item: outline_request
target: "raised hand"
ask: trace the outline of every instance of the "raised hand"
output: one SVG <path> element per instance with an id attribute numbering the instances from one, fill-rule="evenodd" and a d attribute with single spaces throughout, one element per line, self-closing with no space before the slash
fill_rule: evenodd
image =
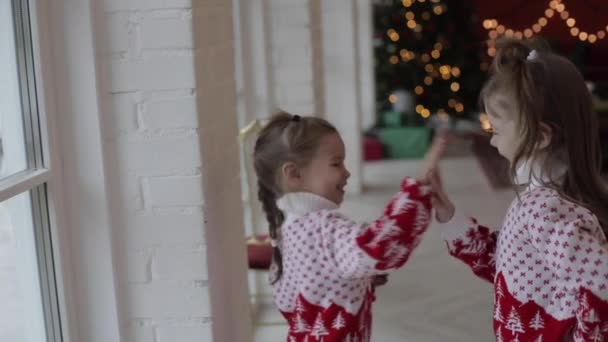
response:
<path id="1" fill-rule="evenodd" d="M 453 204 L 445 192 L 442 183 L 440 175 L 438 169 L 430 169 L 427 176 L 432 190 L 432 195 L 431 199 L 437 221 L 441 223 L 445 223 L 451 220 L 454 214 L 455 209 Z"/>
<path id="2" fill-rule="evenodd" d="M 420 182 L 427 184 L 430 182 L 430 179 L 428 178 L 430 171 L 438 168 L 438 163 L 442 156 L 445 151 L 448 139 L 447 132 L 438 132 L 434 138 L 431 146 L 427 152 L 419 170 L 417 178 Z"/>

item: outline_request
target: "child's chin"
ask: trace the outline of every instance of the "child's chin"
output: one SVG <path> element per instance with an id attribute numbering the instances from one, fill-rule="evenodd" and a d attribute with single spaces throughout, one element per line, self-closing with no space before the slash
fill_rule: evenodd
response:
<path id="1" fill-rule="evenodd" d="M 344 199 L 344 192 L 341 192 L 339 196 L 336 196 L 335 200 L 338 205 L 342 203 Z"/>

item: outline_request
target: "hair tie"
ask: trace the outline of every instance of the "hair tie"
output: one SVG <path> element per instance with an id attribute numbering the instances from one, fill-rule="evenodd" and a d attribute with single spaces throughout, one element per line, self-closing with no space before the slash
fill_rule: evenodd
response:
<path id="1" fill-rule="evenodd" d="M 531 61 L 536 59 L 538 58 L 538 54 L 536 50 L 535 51 L 534 49 L 530 51 L 526 59 L 527 61 Z"/>
<path id="2" fill-rule="evenodd" d="M 299 122 L 301 119 L 302 118 L 298 115 L 293 115 L 291 119 L 291 120 L 295 122 Z"/>
<path id="3" fill-rule="evenodd" d="M 271 247 L 276 248 L 278 246 L 277 241 L 276 239 L 270 239 L 270 241 Z"/>

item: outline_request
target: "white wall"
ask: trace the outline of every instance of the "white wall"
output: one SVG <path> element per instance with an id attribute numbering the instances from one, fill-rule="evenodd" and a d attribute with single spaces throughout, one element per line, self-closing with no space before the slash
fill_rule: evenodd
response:
<path id="1" fill-rule="evenodd" d="M 235 313 L 229 303 L 238 304 L 246 295 L 246 269 L 244 247 L 235 244 L 243 241 L 242 212 L 239 199 L 238 161 L 232 30 L 232 8 L 229 2 L 205 2 L 194 6 L 188 1 L 104 0 L 99 17 L 101 69 L 100 73 L 105 152 L 109 183 L 116 259 L 117 287 L 124 340 L 133 342 L 206 341 L 246 341 L 250 334 L 248 313 L 240 308 L 240 320 L 228 329 L 224 320 Z"/>
<path id="2" fill-rule="evenodd" d="M 371 6 L 369 0 L 348 1 L 292 0 L 263 0 L 264 6 L 256 5 L 260 0 L 249 3 L 251 13 L 260 13 L 261 7 L 263 15 L 252 16 L 249 34 L 252 42 L 249 56 L 256 61 L 249 66 L 245 65 L 243 73 L 252 75 L 255 95 L 248 94 L 246 83 L 242 101 L 253 100 L 254 110 L 259 118 L 264 109 L 272 110 L 279 108 L 298 114 L 322 116 L 330 120 L 341 131 L 347 147 L 347 166 L 352 174 L 348 191 L 355 194 L 361 191 L 361 137 L 362 127 L 367 128 L 373 120 L 374 100 L 371 40 Z M 269 67 L 266 73 L 254 71 L 264 69 L 264 59 Z M 260 50 L 263 41 L 267 51 Z M 360 122 L 365 115 L 365 126 Z M 256 24 L 265 28 L 255 29 Z M 242 63 L 248 63 L 246 58 Z"/>

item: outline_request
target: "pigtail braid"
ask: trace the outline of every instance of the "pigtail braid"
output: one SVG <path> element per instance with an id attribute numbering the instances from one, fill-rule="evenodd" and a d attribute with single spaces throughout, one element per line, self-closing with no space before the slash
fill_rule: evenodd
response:
<path id="1" fill-rule="evenodd" d="M 277 241 L 279 233 L 279 230 L 283 222 L 284 218 L 282 211 L 276 206 L 276 196 L 272 190 L 265 186 L 262 182 L 258 181 L 258 197 L 261 202 L 269 224 L 269 233 L 270 237 L 273 241 Z M 271 283 L 274 284 L 279 280 L 283 272 L 282 257 L 279 247 L 273 245 L 272 249 L 273 249 L 272 257 L 273 265 L 277 268 L 271 278 Z"/>

